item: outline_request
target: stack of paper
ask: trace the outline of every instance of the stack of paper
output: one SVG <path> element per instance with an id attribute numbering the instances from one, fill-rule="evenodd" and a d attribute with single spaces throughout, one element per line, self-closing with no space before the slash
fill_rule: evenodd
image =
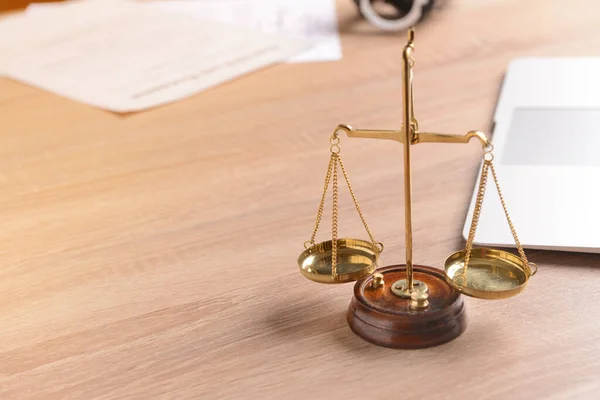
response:
<path id="1" fill-rule="evenodd" d="M 316 45 L 313 49 L 292 58 L 290 62 L 334 61 L 342 58 L 340 39 L 338 32 L 335 0 L 190 0 L 184 1 L 176 0 L 150 2 L 153 6 L 162 10 L 175 12 L 249 28 L 270 34 L 276 34 L 290 38 L 315 40 Z"/>
<path id="2" fill-rule="evenodd" d="M 79 0 L 72 2 L 32 7 L 24 14 L 0 20 L 0 73 L 12 78 L 81 102 L 117 112 L 137 111 L 178 100 L 251 71 L 299 56 L 305 61 L 317 58 L 328 50 L 318 50 L 319 46 L 329 46 L 317 40 L 298 40 L 307 36 L 297 19 L 284 17 L 268 21 L 261 29 L 248 29 L 249 23 L 245 28 L 199 18 L 202 3 L 206 7 L 215 7 L 215 1 L 139 3 L 122 0 Z M 273 25 L 293 31 L 297 34 L 276 35 L 263 32 L 277 30 Z M 242 7 L 222 20 L 239 18 L 238 11 L 249 12 L 249 8 Z M 235 0 L 218 1 L 222 3 L 239 2 Z M 165 11 L 165 7 L 175 12 Z"/>
<path id="3" fill-rule="evenodd" d="M 275 34 L 294 39 L 314 41 L 315 46 L 309 50 L 291 58 L 287 62 L 309 62 L 332 61 L 340 60 L 342 56 L 341 44 L 338 30 L 336 13 L 335 0 L 303 0 L 299 1 L 285 0 L 164 0 L 162 1 L 144 1 L 145 5 L 162 11 L 180 13 L 202 19 L 226 23 L 262 32 L 268 34 Z M 30 14 L 42 12 L 56 8 L 65 3 L 33 3 L 25 11 Z"/>

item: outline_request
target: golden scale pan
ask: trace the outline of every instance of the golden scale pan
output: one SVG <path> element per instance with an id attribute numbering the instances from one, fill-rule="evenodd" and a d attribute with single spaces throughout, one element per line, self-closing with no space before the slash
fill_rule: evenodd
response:
<path id="1" fill-rule="evenodd" d="M 348 125 L 338 125 L 330 139 L 331 155 L 312 238 L 304 244 L 305 249 L 297 259 L 301 274 L 312 281 L 323 283 L 344 283 L 358 281 L 355 286 L 355 298 L 349 309 L 348 320 L 354 332 L 374 343 L 390 347 L 413 348 L 424 347 L 450 340 L 462 331 L 450 338 L 442 338 L 443 334 L 424 331 L 423 336 L 438 334 L 439 340 L 425 340 L 420 344 L 416 344 L 405 338 L 398 332 L 393 332 L 399 338 L 396 342 L 383 340 L 368 330 L 377 328 L 381 331 L 389 318 L 392 323 L 402 324 L 417 316 L 436 315 L 449 307 L 456 307 L 458 293 L 481 299 L 501 299 L 515 296 L 524 290 L 529 280 L 537 271 L 537 266 L 529 262 L 519 241 L 501 192 L 493 162 L 493 146 L 483 133 L 474 130 L 464 135 L 454 135 L 422 132 L 418 132 L 418 123 L 414 116 L 412 82 L 413 74 L 414 28 L 408 33 L 408 42 L 403 51 L 403 110 L 404 122 L 401 130 L 373 130 L 355 129 Z M 436 281 L 437 271 L 430 267 L 412 266 L 412 235 L 410 149 L 412 145 L 429 142 L 466 143 L 473 138 L 479 139 L 483 148 L 483 158 L 478 192 L 469 235 L 465 248 L 450 255 L 446 260 L 442 279 L 444 283 Z M 375 240 L 366 222 L 351 185 L 340 155 L 340 132 L 344 132 L 350 137 L 393 140 L 403 144 L 404 152 L 406 251 L 406 264 L 378 269 L 378 264 L 383 245 Z M 515 241 L 518 256 L 503 250 L 488 248 L 472 248 L 490 170 L 500 198 L 508 224 Z M 341 171 L 369 239 L 338 238 L 338 169 Z M 317 244 L 315 240 L 324 212 L 324 206 L 330 184 L 333 183 L 332 239 Z M 370 312 L 380 312 L 383 323 L 379 326 L 377 321 L 364 325 L 360 318 L 360 326 L 352 322 L 364 306 Z M 404 277 L 390 285 L 387 281 L 386 274 L 391 277 Z M 381 293 L 375 294 L 375 290 L 385 290 Z"/>
<path id="2" fill-rule="evenodd" d="M 345 283 L 358 280 L 374 272 L 377 266 L 380 254 L 383 250 L 383 245 L 375 240 L 365 220 L 360 207 L 356 198 L 340 155 L 339 136 L 335 131 L 330 140 L 330 146 L 331 155 L 325 180 L 324 189 L 319 206 L 314 230 L 311 239 L 305 243 L 305 250 L 298 259 L 301 273 L 307 278 L 320 283 Z M 342 172 L 357 211 L 371 241 L 347 238 L 337 239 L 338 221 L 338 166 Z M 315 239 L 322 219 L 327 191 L 333 176 L 333 190 L 332 240 L 327 241 L 316 244 Z"/>

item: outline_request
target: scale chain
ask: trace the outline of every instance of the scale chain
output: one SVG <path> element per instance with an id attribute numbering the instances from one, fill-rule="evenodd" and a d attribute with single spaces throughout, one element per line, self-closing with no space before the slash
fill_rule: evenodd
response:
<path id="1" fill-rule="evenodd" d="M 375 239 L 365 219 L 359 204 L 356 198 L 354 191 L 350 182 L 345 168 L 342 161 L 341 157 L 338 157 L 338 161 L 350 193 L 356 209 L 368 235 L 372 243 L 376 246 L 382 246 Z"/>
<path id="2" fill-rule="evenodd" d="M 339 158 L 338 154 L 333 154 L 334 161 L 333 170 L 333 195 L 332 226 L 332 251 L 331 268 L 333 278 L 337 277 L 337 247 L 338 231 L 338 166 Z"/>
<path id="3" fill-rule="evenodd" d="M 332 250 L 331 266 L 332 276 L 337 277 L 338 243 L 338 226 L 339 204 L 339 182 L 338 163 L 341 170 L 348 188 L 355 207 L 363 225 L 373 245 L 382 252 L 384 247 L 382 243 L 376 241 L 365 219 L 351 184 L 346 170 L 339 154 L 341 150 L 339 146 L 340 138 L 335 132 L 330 139 L 331 148 L 330 146 L 331 155 L 325 179 L 323 191 L 319 205 L 314 229 L 310 239 L 304 245 L 306 249 L 315 246 L 316 236 L 323 216 L 325 203 L 329 185 L 332 181 L 333 202 L 332 217 Z"/>
<path id="4" fill-rule="evenodd" d="M 464 267 L 462 276 L 466 278 L 466 273 L 470 260 L 475 235 L 481 213 L 482 206 L 487 184 L 490 169 L 505 215 L 519 254 L 521 259 L 525 265 L 538 267 L 528 261 L 513 224 L 504 199 L 493 163 L 493 154 L 487 151 L 484 155 L 484 160 L 472 220 L 468 238 L 466 243 Z"/>
<path id="5" fill-rule="evenodd" d="M 473 245 L 475 235 L 479 220 L 484 197 L 487 183 L 489 164 L 487 160 L 484 160 L 484 163 L 481 174 L 478 191 L 468 238 L 466 245 L 466 251 L 463 272 L 465 275 L 471 257 L 471 253 Z"/>
<path id="6" fill-rule="evenodd" d="M 512 234 L 520 256 L 523 262 L 527 265 L 529 265 L 529 262 L 526 256 L 523 248 L 519 240 L 511 219 L 507 208 L 505 203 L 504 198 L 499 185 L 495 169 L 490 160 L 489 163 L 489 167 L 491 171 L 499 196 L 504 212 Z"/>
<path id="7" fill-rule="evenodd" d="M 315 245 L 316 236 L 320 225 L 321 220 L 323 215 L 327 192 L 331 178 L 333 168 L 334 158 L 334 154 L 332 154 L 330 158 L 325 180 L 323 193 L 320 202 L 317 214 L 315 225 L 310 241 L 311 246 Z"/>

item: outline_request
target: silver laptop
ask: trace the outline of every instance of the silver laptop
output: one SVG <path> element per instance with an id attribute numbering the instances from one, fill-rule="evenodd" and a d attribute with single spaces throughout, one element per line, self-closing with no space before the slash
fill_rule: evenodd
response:
<path id="1" fill-rule="evenodd" d="M 502 191 L 517 232 L 524 247 L 529 248 L 600 253 L 600 58 L 526 58 L 513 61 L 509 66 L 501 91 L 494 118 L 495 123 L 492 140 L 495 148 L 495 165 Z M 496 189 L 490 176 L 476 237 L 476 244 L 490 246 L 515 247 Z M 463 232 L 464 238 L 468 236 L 477 188 L 475 184 L 473 196 Z"/>

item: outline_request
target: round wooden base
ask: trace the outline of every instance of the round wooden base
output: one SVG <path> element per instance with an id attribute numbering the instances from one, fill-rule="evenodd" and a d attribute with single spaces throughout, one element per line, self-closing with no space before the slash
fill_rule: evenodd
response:
<path id="1" fill-rule="evenodd" d="M 384 281 L 383 287 L 372 288 L 372 275 L 357 281 L 354 287 L 354 296 L 350 304 L 347 315 L 347 321 L 352 331 L 365 340 L 380 346 L 405 349 L 414 349 L 430 347 L 445 343 L 457 337 L 466 329 L 467 323 L 466 311 L 461 295 L 446 282 L 443 270 L 424 266 L 413 266 L 414 279 L 424 282 L 429 287 L 429 308 L 417 311 L 409 307 L 410 299 L 400 297 L 392 293 L 391 285 L 401 279 L 406 279 L 406 265 L 395 265 L 378 269 L 374 273 L 382 273 Z"/>

